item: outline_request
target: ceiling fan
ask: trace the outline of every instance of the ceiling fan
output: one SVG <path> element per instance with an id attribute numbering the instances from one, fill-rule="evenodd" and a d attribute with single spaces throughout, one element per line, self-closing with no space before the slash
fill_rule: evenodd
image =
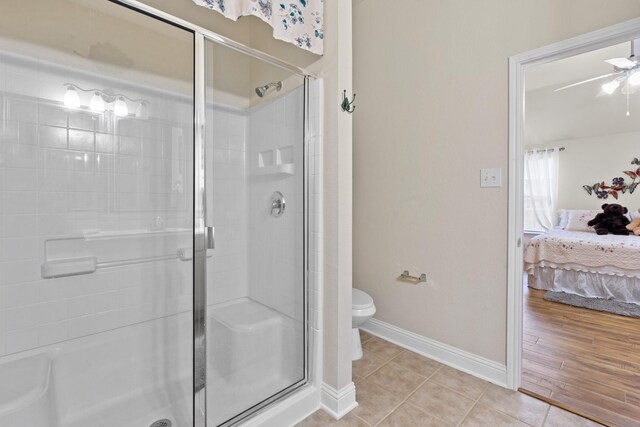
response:
<path id="1" fill-rule="evenodd" d="M 640 39 L 631 40 L 631 55 L 627 58 L 611 58 L 604 61 L 613 66 L 613 72 L 588 79 L 553 90 L 556 92 L 597 80 L 613 77 L 613 79 L 601 86 L 603 93 L 610 95 L 614 93 L 618 88 L 622 86 L 621 93 L 627 95 L 634 93 L 640 88 Z"/>

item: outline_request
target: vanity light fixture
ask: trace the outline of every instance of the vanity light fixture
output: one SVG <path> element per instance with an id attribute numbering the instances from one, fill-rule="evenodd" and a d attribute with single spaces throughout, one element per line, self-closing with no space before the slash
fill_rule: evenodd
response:
<path id="1" fill-rule="evenodd" d="M 90 101 L 89 107 L 92 111 L 101 113 L 105 111 L 105 103 L 99 91 L 95 91 Z"/>
<path id="2" fill-rule="evenodd" d="M 77 91 L 74 86 L 68 85 L 64 95 L 64 105 L 71 108 L 77 108 L 80 106 L 80 102 L 79 95 Z"/>
<path id="3" fill-rule="evenodd" d="M 123 96 L 119 96 L 115 102 L 114 111 L 114 113 L 118 116 L 127 116 L 129 112 L 128 111 L 128 107 L 126 102 Z"/>
<path id="4" fill-rule="evenodd" d="M 64 106 L 71 108 L 77 108 L 81 107 L 80 99 L 78 91 L 85 92 L 91 92 L 93 93 L 88 106 L 91 111 L 102 113 L 107 109 L 107 104 L 113 104 L 113 110 L 116 116 L 125 117 L 129 115 L 129 107 L 127 101 L 138 104 L 135 111 L 135 117 L 142 119 L 148 119 L 148 102 L 144 99 L 133 99 L 123 94 L 114 93 L 108 90 L 94 89 L 84 89 L 72 83 L 65 83 L 66 90 L 64 96 Z"/>

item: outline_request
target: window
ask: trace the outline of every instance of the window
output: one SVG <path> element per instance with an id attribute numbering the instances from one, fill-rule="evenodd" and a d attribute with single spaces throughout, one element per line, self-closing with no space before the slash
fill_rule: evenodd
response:
<path id="1" fill-rule="evenodd" d="M 554 227 L 555 219 L 555 214 L 557 207 L 559 159 L 558 149 L 550 148 L 525 152 L 524 164 L 524 231 L 543 232 Z"/>

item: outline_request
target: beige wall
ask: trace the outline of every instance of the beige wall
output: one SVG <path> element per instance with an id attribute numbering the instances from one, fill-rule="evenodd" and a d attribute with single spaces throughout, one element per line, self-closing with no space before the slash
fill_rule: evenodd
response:
<path id="1" fill-rule="evenodd" d="M 13 50 L 17 53 L 37 56 L 42 59 L 60 62 L 63 57 L 65 64 L 91 72 L 103 74 L 122 79 L 143 82 L 150 76 L 158 76 L 171 81 L 191 81 L 193 74 L 193 62 L 192 39 L 188 33 L 141 15 L 136 15 L 125 9 L 108 2 L 97 0 L 76 1 L 2 0 L 2 12 L 0 16 L 0 35 L 3 49 Z M 57 31 L 58 28 L 79 28 L 74 37 L 67 31 Z M 171 88 L 185 88 L 177 84 Z"/>
<path id="2" fill-rule="evenodd" d="M 358 96 L 354 124 L 354 285 L 370 293 L 376 302 L 378 319 L 503 364 L 506 358 L 507 235 L 508 57 L 599 28 L 640 16 L 640 1 L 566 0 L 490 0 L 479 2 L 464 0 L 404 0 L 401 7 L 384 5 L 377 0 L 354 0 L 354 87 Z M 489 167 L 503 168 L 503 188 L 479 188 L 479 169 Z M 418 286 L 396 282 L 396 277 L 404 270 L 427 274 L 430 283 Z"/>

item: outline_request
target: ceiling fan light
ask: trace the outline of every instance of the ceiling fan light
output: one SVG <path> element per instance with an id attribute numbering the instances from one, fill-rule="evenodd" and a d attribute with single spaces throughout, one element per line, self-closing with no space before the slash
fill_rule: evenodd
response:
<path id="1" fill-rule="evenodd" d="M 620 86 L 620 82 L 616 79 L 602 85 L 602 89 L 605 93 L 610 95 L 611 94 Z"/>
<path id="2" fill-rule="evenodd" d="M 618 68 L 626 70 L 634 67 L 638 64 L 632 60 L 628 58 L 612 58 L 604 61 Z"/>
<path id="3" fill-rule="evenodd" d="M 628 83 L 635 86 L 640 85 L 640 71 L 635 71 L 635 72 L 631 74 L 628 78 Z"/>

